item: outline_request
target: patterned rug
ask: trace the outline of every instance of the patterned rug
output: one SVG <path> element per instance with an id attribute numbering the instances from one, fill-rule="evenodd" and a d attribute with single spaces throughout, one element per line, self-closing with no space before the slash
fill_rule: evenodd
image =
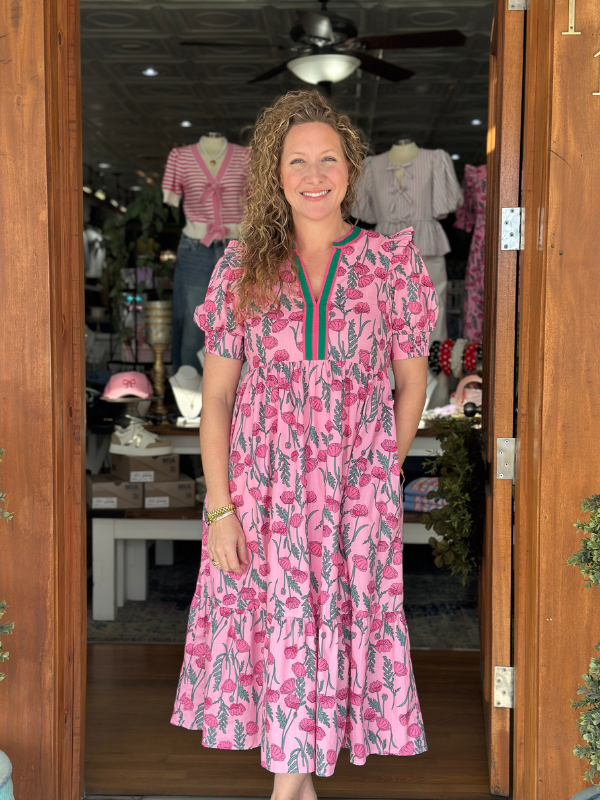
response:
<path id="1" fill-rule="evenodd" d="M 458 579 L 440 571 L 434 566 L 429 545 L 406 545 L 404 549 L 404 569 L 405 609 L 412 648 L 479 650 L 479 637 L 477 613 L 477 578 L 472 578 L 464 588 Z M 146 602 L 128 601 L 119 609 L 115 621 L 93 621 L 91 615 L 92 584 L 90 579 L 88 589 L 88 642 L 129 642 L 184 643 L 189 605 L 195 588 L 200 558 L 200 542 L 175 541 L 175 562 L 173 566 L 154 566 L 153 549 L 149 551 L 149 594 Z"/>

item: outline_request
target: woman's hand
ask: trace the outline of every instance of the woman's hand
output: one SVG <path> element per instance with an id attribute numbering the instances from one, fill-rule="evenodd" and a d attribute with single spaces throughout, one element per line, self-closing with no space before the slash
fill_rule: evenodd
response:
<path id="1" fill-rule="evenodd" d="M 221 519 L 214 521 L 209 527 L 207 546 L 210 559 L 219 562 L 219 568 L 226 572 L 232 572 L 243 575 L 246 566 L 250 563 L 246 545 L 245 535 L 236 514 L 231 514 Z"/>

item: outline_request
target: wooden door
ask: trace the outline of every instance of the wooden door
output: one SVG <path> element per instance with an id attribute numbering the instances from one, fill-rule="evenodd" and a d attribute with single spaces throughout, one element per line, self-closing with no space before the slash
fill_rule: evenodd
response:
<path id="1" fill-rule="evenodd" d="M 492 36 L 490 63 L 490 87 L 488 129 L 488 179 L 487 192 L 484 339 L 484 396 L 483 425 L 487 439 L 488 479 L 484 543 L 480 577 L 480 621 L 483 691 L 490 777 L 490 792 L 507 797 L 510 787 L 510 709 L 493 705 L 495 666 L 512 666 L 511 629 L 513 484 L 511 479 L 498 479 L 496 471 L 496 440 L 514 436 L 515 398 L 514 374 L 515 362 L 518 250 L 504 250 L 500 241 L 502 208 L 518 208 L 521 153 L 521 103 L 524 53 L 524 12 L 508 10 L 508 0 L 498 0 Z"/>
<path id="2" fill-rule="evenodd" d="M 14 797 L 30 800 L 79 800 L 82 795 L 82 772 L 85 665 L 85 581 L 84 392 L 82 163 L 79 90 L 79 9 L 77 0 L 15 0 L 0 3 L 0 106 L 2 110 L 0 138 L 0 445 L 5 448 L 1 481 L 15 519 L 0 526 L 0 598 L 8 603 L 8 619 L 15 622 L 14 634 L 4 643 L 10 652 L 0 702 L 0 743 L 13 763 Z"/>

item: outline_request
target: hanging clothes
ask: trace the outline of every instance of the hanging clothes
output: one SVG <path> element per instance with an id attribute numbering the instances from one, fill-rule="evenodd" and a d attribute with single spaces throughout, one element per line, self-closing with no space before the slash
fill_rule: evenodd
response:
<path id="1" fill-rule="evenodd" d="M 172 358 L 174 371 L 185 365 L 203 370 L 197 354 L 205 344 L 204 332 L 193 322 L 194 309 L 203 303 L 214 267 L 223 254 L 226 241 L 236 236 L 245 209 L 250 150 L 235 144 L 227 143 L 225 154 L 214 176 L 201 155 L 197 144 L 173 149 L 169 155 L 162 184 L 164 202 L 177 207 L 183 196 L 183 209 L 186 221 L 178 248 L 174 277 L 173 302 L 173 345 Z"/>
<path id="2" fill-rule="evenodd" d="M 449 241 L 439 221 L 457 209 L 464 200 L 449 154 L 442 150 L 420 149 L 413 160 L 400 166 L 391 163 L 386 153 L 367 157 L 363 163 L 363 169 L 357 185 L 357 200 L 352 210 L 354 217 L 375 225 L 378 232 L 389 235 L 408 227 L 413 227 L 415 243 L 425 259 L 429 256 L 442 256 L 450 251 Z M 405 171 L 399 183 L 395 173 L 399 170 Z"/>
<path id="3" fill-rule="evenodd" d="M 466 164 L 463 182 L 464 202 L 457 212 L 454 227 L 467 231 L 473 231 L 465 277 L 465 295 L 463 311 L 463 326 L 462 337 L 472 342 L 482 342 L 484 304 L 485 221 L 486 209 L 486 190 L 487 170 L 486 165 L 475 166 Z"/>
<path id="4" fill-rule="evenodd" d="M 191 238 L 200 239 L 205 247 L 217 240 L 224 241 L 235 237 L 245 209 L 246 189 L 250 157 L 250 149 L 227 142 L 227 149 L 216 175 L 212 174 L 201 155 L 197 144 L 172 149 L 168 157 L 162 184 L 164 202 L 177 207 L 183 195 L 183 209 L 187 224 L 183 232 Z"/>
<path id="5" fill-rule="evenodd" d="M 415 243 L 422 256 L 437 293 L 439 302 L 439 312 L 436 326 L 430 337 L 430 342 L 446 340 L 447 336 L 446 309 L 447 279 L 445 256 L 451 249 L 446 234 L 439 221 L 457 209 L 463 203 L 463 196 L 450 156 L 443 150 L 419 149 L 418 154 L 410 161 L 401 165 L 391 163 L 387 152 L 366 158 L 363 163 L 363 169 L 357 185 L 357 200 L 352 210 L 354 217 L 369 223 L 376 223 L 376 231 L 389 236 L 406 227 L 413 227 Z M 448 401 L 448 384 L 445 375 L 439 375 L 430 400 L 430 407 L 444 406 Z M 402 173 L 400 181 L 396 174 L 400 169 Z"/>

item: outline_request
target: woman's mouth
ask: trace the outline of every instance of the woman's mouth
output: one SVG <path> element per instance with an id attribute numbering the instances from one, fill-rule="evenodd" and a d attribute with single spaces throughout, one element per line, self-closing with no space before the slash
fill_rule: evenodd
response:
<path id="1" fill-rule="evenodd" d="M 311 192 L 307 191 L 299 192 L 302 196 L 310 198 L 319 198 L 329 194 L 332 190 L 323 190 L 318 192 Z"/>

